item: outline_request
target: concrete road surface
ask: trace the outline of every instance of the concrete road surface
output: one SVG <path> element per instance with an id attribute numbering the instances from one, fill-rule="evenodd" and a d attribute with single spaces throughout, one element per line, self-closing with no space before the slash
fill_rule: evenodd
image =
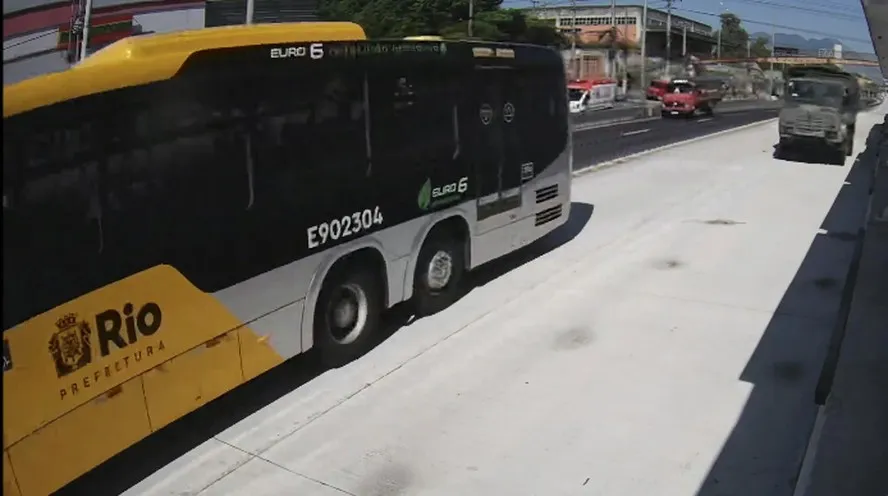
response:
<path id="1" fill-rule="evenodd" d="M 318 495 L 550 496 L 563 495 L 650 496 L 726 495 L 749 496 L 789 495 L 815 414 L 811 396 L 826 346 L 852 244 L 836 237 L 816 265 L 796 274 L 850 167 L 773 160 L 776 123 L 769 123 L 670 149 L 575 180 L 570 224 L 544 241 L 474 274 L 476 286 L 450 309 L 406 325 L 366 356 L 343 368 L 323 373 L 224 430 L 127 491 L 126 495 Z M 862 114 L 858 128 L 858 151 L 876 118 Z M 126 469 L 137 470 L 137 458 Z"/>

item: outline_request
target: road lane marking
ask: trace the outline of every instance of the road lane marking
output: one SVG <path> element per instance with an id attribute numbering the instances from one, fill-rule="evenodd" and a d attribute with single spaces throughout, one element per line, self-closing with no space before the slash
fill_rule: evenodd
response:
<path id="1" fill-rule="evenodd" d="M 646 133 L 650 131 L 652 129 L 648 128 L 644 129 L 624 132 L 619 136 L 624 137 L 631 136 Z"/>
<path id="2" fill-rule="evenodd" d="M 622 125 L 633 123 L 638 123 L 657 120 L 661 120 L 660 115 L 655 117 L 644 117 L 640 118 L 636 117 L 631 117 L 623 119 L 617 119 L 609 121 L 593 122 L 581 124 L 576 124 L 572 127 L 574 133 L 607 127 Z"/>
<path id="3" fill-rule="evenodd" d="M 707 118 L 705 118 L 697 119 L 696 122 L 700 123 L 710 121 L 714 119 L 710 117 Z"/>

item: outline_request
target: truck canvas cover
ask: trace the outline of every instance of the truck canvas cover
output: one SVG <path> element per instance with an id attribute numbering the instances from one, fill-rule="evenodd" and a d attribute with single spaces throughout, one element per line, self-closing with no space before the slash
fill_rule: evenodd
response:
<path id="1" fill-rule="evenodd" d="M 859 85 L 856 76 L 831 66 L 826 66 L 818 65 L 816 66 L 801 66 L 791 67 L 786 70 L 787 79 L 805 78 L 828 79 L 842 80 L 848 88 L 849 92 L 854 94 L 859 93 Z"/>

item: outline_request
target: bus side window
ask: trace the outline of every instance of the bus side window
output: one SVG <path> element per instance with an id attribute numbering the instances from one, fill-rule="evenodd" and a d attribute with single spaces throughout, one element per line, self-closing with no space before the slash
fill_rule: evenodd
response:
<path id="1" fill-rule="evenodd" d="M 423 166 L 432 163 L 447 163 L 452 161 L 456 144 L 453 128 L 453 107 L 456 99 L 452 84 L 453 74 L 435 63 L 426 64 L 418 63 L 389 63 L 371 68 L 368 72 L 370 92 L 370 103 L 372 156 L 387 161 L 393 159 L 398 166 Z"/>
<path id="2" fill-rule="evenodd" d="M 527 156 L 522 160 L 534 162 L 540 170 L 554 161 L 564 148 L 567 137 L 567 106 L 563 89 L 563 78 L 557 71 L 544 68 L 532 67 L 524 68 L 516 78 L 520 80 L 521 87 L 520 92 L 521 100 L 519 104 L 526 117 L 515 120 L 519 127 L 520 140 L 524 145 L 523 149 L 527 151 Z"/>
<path id="3" fill-rule="evenodd" d="M 80 116 L 68 115 L 70 107 L 55 106 L 39 111 L 40 115 L 26 115 L 8 120 L 4 132 L 4 207 L 3 211 L 4 261 L 3 325 L 6 329 L 99 287 L 102 283 L 100 267 L 103 245 L 101 214 L 98 203 L 98 171 L 96 162 L 63 161 L 61 157 L 74 156 L 83 151 L 85 138 L 89 135 L 89 122 Z"/>
<path id="4" fill-rule="evenodd" d="M 122 91 L 106 103 L 120 109 L 112 120 L 117 134 L 105 133 L 103 145 L 109 146 L 115 138 L 121 142 L 107 158 L 106 234 L 113 266 L 109 268 L 119 278 L 165 263 L 173 266 L 204 291 L 212 291 L 234 284 L 236 278 L 238 229 L 248 208 L 250 193 L 245 120 L 216 97 L 215 93 L 191 86 L 188 81 L 175 80 Z"/>

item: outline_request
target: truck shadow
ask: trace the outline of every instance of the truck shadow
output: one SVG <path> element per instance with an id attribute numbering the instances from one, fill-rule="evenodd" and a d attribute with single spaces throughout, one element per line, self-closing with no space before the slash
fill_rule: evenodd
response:
<path id="1" fill-rule="evenodd" d="M 838 155 L 828 148 L 824 146 L 816 146 L 804 147 L 800 146 L 790 149 L 783 147 L 778 144 L 773 145 L 774 151 L 772 157 L 777 160 L 813 164 L 821 164 L 839 166 L 844 166 L 846 157 Z"/>
<path id="2" fill-rule="evenodd" d="M 752 385 L 749 397 L 733 429 L 697 492 L 697 496 L 792 496 L 816 414 L 815 390 L 822 371 L 831 367 L 825 361 L 837 322 L 844 322 L 846 282 L 859 239 L 859 231 L 864 224 L 869 193 L 874 177 L 877 148 L 882 125 L 875 125 L 869 134 L 866 148 L 856 158 L 840 190 L 756 348 L 738 379 Z"/>
<path id="3" fill-rule="evenodd" d="M 66 496 L 117 496 L 163 467 L 235 424 L 287 394 L 308 383 L 328 370 L 320 365 L 316 354 L 311 351 L 289 360 L 259 377 L 229 392 L 196 411 L 176 421 L 109 460 L 95 469 L 67 485 L 55 494 Z M 574 239 L 588 223 L 595 208 L 590 204 L 573 202 L 567 222 L 548 235 L 523 248 L 485 265 L 470 273 L 460 299 L 477 287 L 482 286 L 556 249 Z M 383 327 L 372 348 L 383 343 L 400 329 L 416 320 L 409 306 L 402 304 L 391 309 L 385 316 Z"/>

